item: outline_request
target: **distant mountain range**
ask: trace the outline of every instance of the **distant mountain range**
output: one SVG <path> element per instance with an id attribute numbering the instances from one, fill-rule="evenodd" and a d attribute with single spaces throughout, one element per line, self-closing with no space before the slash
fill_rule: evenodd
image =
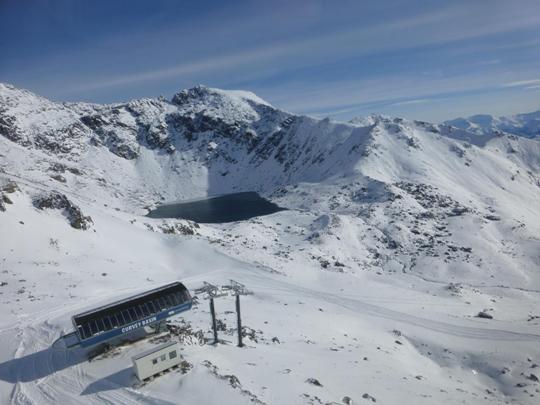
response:
<path id="1" fill-rule="evenodd" d="M 446 121 L 445 124 L 451 125 L 461 129 L 469 131 L 478 134 L 488 134 L 498 132 L 503 132 L 534 139 L 540 139 L 540 110 L 533 112 L 507 116 L 495 117 L 491 115 L 483 114 L 475 115 L 465 118 L 462 117 Z"/>

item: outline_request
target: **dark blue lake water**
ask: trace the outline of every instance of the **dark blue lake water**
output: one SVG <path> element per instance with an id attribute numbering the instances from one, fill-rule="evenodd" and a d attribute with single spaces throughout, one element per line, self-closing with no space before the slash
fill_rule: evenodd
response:
<path id="1" fill-rule="evenodd" d="M 204 199 L 167 204 L 158 207 L 147 214 L 148 217 L 155 218 L 181 218 L 190 220 L 201 223 L 220 223 L 240 221 L 259 216 L 268 215 L 285 209 L 260 196 L 255 192 L 242 192 L 212 197 Z"/>

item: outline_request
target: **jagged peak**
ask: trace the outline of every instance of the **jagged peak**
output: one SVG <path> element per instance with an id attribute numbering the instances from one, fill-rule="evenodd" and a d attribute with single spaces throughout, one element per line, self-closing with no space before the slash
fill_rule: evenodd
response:
<path id="1" fill-rule="evenodd" d="M 348 123 L 357 126 L 371 126 L 379 124 L 395 124 L 408 123 L 412 122 L 402 118 L 389 116 L 384 114 L 372 114 L 362 117 L 355 117 L 348 121 Z"/>
<path id="2" fill-rule="evenodd" d="M 0 82 L 0 91 L 7 91 L 14 90 L 17 88 L 11 84 L 2 82 Z"/>
<path id="3" fill-rule="evenodd" d="M 0 82 L 0 100 L 5 102 L 10 99 L 19 99 L 24 98 L 40 100 L 44 102 L 50 102 L 50 101 L 26 89 L 20 88 L 8 83 Z"/>
<path id="4" fill-rule="evenodd" d="M 174 95 L 171 101 L 175 104 L 180 105 L 192 102 L 195 100 L 203 100 L 208 101 L 208 99 L 230 99 L 231 101 L 242 102 L 252 102 L 263 105 L 270 106 L 270 104 L 252 92 L 243 90 L 226 90 L 214 88 L 199 84 L 191 88 L 182 90 Z"/>
<path id="5" fill-rule="evenodd" d="M 197 114 L 201 113 L 217 117 L 226 121 L 239 121 L 237 120 L 251 121 L 258 120 L 267 108 L 274 109 L 271 105 L 254 94 L 248 91 L 232 90 L 225 90 L 207 87 L 208 86 L 199 85 L 194 87 L 180 91 L 174 95 L 171 101 L 176 106 L 185 114 Z"/>

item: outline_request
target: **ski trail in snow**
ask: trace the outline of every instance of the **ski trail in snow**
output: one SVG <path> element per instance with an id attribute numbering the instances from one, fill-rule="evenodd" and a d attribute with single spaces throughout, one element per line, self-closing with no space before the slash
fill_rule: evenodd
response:
<path id="1" fill-rule="evenodd" d="M 517 332 L 501 329 L 494 329 L 459 325 L 425 318 L 371 304 L 360 299 L 349 295 L 340 295 L 311 289 L 273 279 L 271 284 L 267 278 L 265 282 L 256 286 L 259 290 L 270 294 L 275 291 L 301 293 L 302 296 L 308 296 L 312 298 L 325 301 L 331 304 L 337 305 L 352 311 L 378 318 L 382 318 L 408 325 L 422 328 L 441 333 L 463 338 L 497 341 L 540 341 L 540 334 L 525 333 Z M 249 285 L 254 288 L 254 283 Z"/>
<path id="2" fill-rule="evenodd" d="M 515 290 L 530 293 L 540 293 L 540 290 L 536 289 L 531 289 L 523 287 L 510 286 L 500 285 L 502 284 L 497 285 L 483 284 L 477 284 L 465 282 L 460 282 L 461 285 L 480 289 L 480 288 L 489 289 L 494 289 L 498 288 L 502 289 Z M 414 273 L 408 273 L 409 276 L 415 277 L 425 282 L 441 285 L 448 285 L 448 281 L 442 281 L 422 276 L 422 275 Z"/>
<path id="3" fill-rule="evenodd" d="M 53 350 L 49 350 L 45 356 L 37 357 L 28 362 L 27 366 L 36 369 L 34 374 L 41 377 L 15 383 L 11 396 L 11 403 L 18 405 L 39 404 L 47 402 L 60 403 L 71 403 L 78 398 L 81 402 L 95 404 L 168 404 L 175 403 L 139 392 L 130 387 L 85 371 L 84 363 L 63 367 L 62 362 L 70 363 L 68 359 Z M 266 274 L 263 269 L 253 269 L 252 273 L 238 272 L 238 278 L 234 271 L 211 271 L 212 278 L 231 277 L 243 280 L 250 289 L 272 296 L 300 296 L 344 308 L 356 314 L 387 320 L 404 325 L 398 328 L 407 330 L 407 325 L 466 339 L 477 339 L 487 341 L 503 341 L 540 342 L 540 335 L 507 330 L 459 325 L 426 318 L 390 309 L 368 302 L 359 295 L 333 293 L 309 288 Z M 49 347 L 59 331 L 52 320 L 73 311 L 73 306 L 62 305 L 47 311 L 41 311 L 20 321 L 14 329 L 18 329 L 19 342 L 15 355 L 16 359 L 27 356 Z M 98 380 L 100 390 L 90 393 L 84 392 Z M 204 276 L 199 275 L 185 280 L 193 283 Z M 394 300 L 388 299 L 387 303 L 400 302 L 399 297 Z M 124 289 L 125 294 L 137 289 Z M 103 296 L 95 302 L 107 300 Z M 85 301 L 84 306 L 90 304 Z"/>

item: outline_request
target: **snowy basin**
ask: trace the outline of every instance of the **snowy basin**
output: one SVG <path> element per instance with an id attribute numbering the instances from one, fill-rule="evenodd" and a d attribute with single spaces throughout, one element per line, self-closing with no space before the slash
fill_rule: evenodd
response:
<path id="1" fill-rule="evenodd" d="M 271 214 L 280 211 L 284 209 L 264 198 L 255 192 L 241 192 L 194 200 L 165 204 L 158 207 L 146 215 L 151 218 L 181 218 L 190 220 L 201 223 L 222 223 L 246 220 L 254 217 Z"/>

